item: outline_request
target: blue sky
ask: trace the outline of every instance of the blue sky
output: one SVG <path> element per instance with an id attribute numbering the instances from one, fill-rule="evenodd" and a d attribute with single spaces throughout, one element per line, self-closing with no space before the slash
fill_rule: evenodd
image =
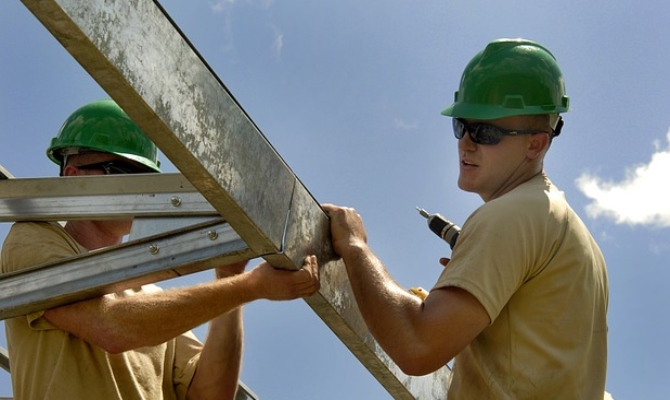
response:
<path id="1" fill-rule="evenodd" d="M 461 192 L 456 185 L 457 169 L 456 144 L 449 119 L 439 114 L 452 100 L 464 65 L 491 40 L 500 37 L 524 37 L 538 41 L 550 48 L 562 67 L 571 104 L 562 135 L 554 142 L 544 165 L 547 172 L 588 225 L 607 259 L 610 277 L 608 389 L 615 399 L 665 399 L 670 390 L 669 299 L 666 288 L 670 278 L 670 207 L 665 186 L 670 168 L 670 77 L 667 71 L 670 52 L 669 4 L 665 2 L 567 0 L 559 4 L 542 0 L 505 2 L 490 0 L 413 2 L 397 0 L 383 2 L 335 1 L 210 0 L 185 2 L 170 0 L 161 3 L 317 200 L 356 207 L 365 220 L 371 246 L 401 285 L 431 287 L 440 272 L 439 257 L 449 255 L 449 248 L 430 232 L 414 206 L 441 213 L 460 225 L 482 202 L 476 195 Z M 18 1 L 0 4 L 0 163 L 18 178 L 55 175 L 57 171 L 43 153 L 65 118 L 80 105 L 107 95 Z M 276 303 L 262 301 L 246 306 L 246 350 L 242 380 L 263 399 L 385 399 L 390 397 L 303 301 Z M 210 271 L 161 284 L 166 287 L 210 280 Z M 8 375 L 0 370 L 0 397 L 12 395 Z M 0 240 L 10 225 L 0 224 Z M 175 171 L 164 157 L 165 171 Z M 195 331 L 203 339 L 204 327 Z"/>

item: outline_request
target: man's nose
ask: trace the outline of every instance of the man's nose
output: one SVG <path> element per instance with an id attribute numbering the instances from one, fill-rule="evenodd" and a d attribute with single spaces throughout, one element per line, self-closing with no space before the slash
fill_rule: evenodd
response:
<path id="1" fill-rule="evenodd" d="M 458 139 L 458 149 L 462 151 L 468 150 L 472 150 L 476 147 L 476 143 L 471 139 L 470 134 L 467 130 L 461 139 Z"/>

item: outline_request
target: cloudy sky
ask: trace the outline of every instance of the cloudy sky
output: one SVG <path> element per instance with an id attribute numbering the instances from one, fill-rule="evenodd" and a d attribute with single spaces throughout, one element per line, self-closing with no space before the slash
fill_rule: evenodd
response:
<path id="1" fill-rule="evenodd" d="M 591 201 L 586 208 L 587 215 L 594 218 L 601 216 L 609 217 L 617 223 L 622 224 L 662 227 L 670 227 L 670 206 L 665 196 L 661 195 L 660 185 L 667 180 L 667 175 L 670 170 L 670 130 L 664 140 L 654 141 L 654 151 L 649 159 L 625 168 L 625 176 L 619 181 L 606 180 L 594 174 L 586 172 L 577 178 L 576 185 Z"/>
<path id="2" fill-rule="evenodd" d="M 666 287 L 670 279 L 670 207 L 665 186 L 670 166 L 670 26 L 667 22 L 670 6 L 665 2 L 567 0 L 559 4 L 543 0 L 387 1 L 383 3 L 355 1 L 166 0 L 161 3 L 317 200 L 356 207 L 364 218 L 372 246 L 401 285 L 431 287 L 440 272 L 439 257 L 449 255 L 448 247 L 428 231 L 415 206 L 441 213 L 460 225 L 482 202 L 477 196 L 457 190 L 457 154 L 450 121 L 439 112 L 452 101 L 463 67 L 487 42 L 500 37 L 523 37 L 539 41 L 552 50 L 564 72 L 571 106 L 562 135 L 555 141 L 545 163 L 546 172 L 563 191 L 599 243 L 608 262 L 610 281 L 608 389 L 615 399 L 665 399 L 670 389 L 669 300 Z M 58 172 L 43 154 L 50 140 L 73 109 L 107 95 L 18 1 L 0 3 L 0 163 L 17 177 L 54 176 Z M 263 399 L 385 399 L 390 397 L 303 301 L 283 303 L 259 302 L 246 306 L 247 343 L 242 380 Z M 191 284 L 211 278 L 208 272 L 162 283 L 166 287 Z M 0 397 L 12 395 L 8 374 L 0 370 Z M 4 237 L 10 224 L 0 224 L 0 238 Z M 176 171 L 164 157 L 165 171 Z M 204 327 L 195 331 L 204 338 Z"/>

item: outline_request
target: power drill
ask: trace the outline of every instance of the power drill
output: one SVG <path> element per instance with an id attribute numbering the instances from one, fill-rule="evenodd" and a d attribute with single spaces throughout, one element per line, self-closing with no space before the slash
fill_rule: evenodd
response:
<path id="1" fill-rule="evenodd" d="M 416 207 L 416 208 L 421 215 L 427 219 L 428 226 L 431 231 L 448 243 L 452 250 L 455 245 L 461 230 L 461 228 L 439 214 L 429 214 L 426 210 Z"/>

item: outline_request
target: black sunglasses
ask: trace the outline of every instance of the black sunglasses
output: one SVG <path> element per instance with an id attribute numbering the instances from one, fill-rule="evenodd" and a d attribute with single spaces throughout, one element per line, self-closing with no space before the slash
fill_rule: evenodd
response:
<path id="1" fill-rule="evenodd" d="M 153 173 L 154 171 L 148 168 L 144 168 L 134 164 L 121 160 L 114 160 L 97 163 L 77 166 L 77 168 L 85 170 L 102 170 L 107 175 L 126 174 L 149 173 Z"/>
<path id="2" fill-rule="evenodd" d="M 553 134 L 549 132 L 537 130 L 510 130 L 498 127 L 493 125 L 481 123 L 468 124 L 466 121 L 460 118 L 453 118 L 453 128 L 455 137 L 459 140 L 463 138 L 466 132 L 468 133 L 471 140 L 475 143 L 485 145 L 494 145 L 499 143 L 503 136 L 509 136 L 526 134 L 545 133 Z"/>

